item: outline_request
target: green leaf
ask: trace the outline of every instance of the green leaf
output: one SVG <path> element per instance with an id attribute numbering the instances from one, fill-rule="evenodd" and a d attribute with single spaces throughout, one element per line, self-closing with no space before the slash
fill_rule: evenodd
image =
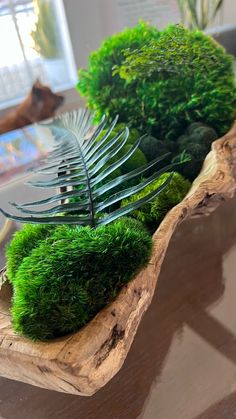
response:
<path id="1" fill-rule="evenodd" d="M 122 207 L 117 210 L 114 211 L 106 217 L 102 218 L 98 223 L 98 224 L 102 224 L 104 225 L 114 221 L 118 218 L 121 217 L 138 208 L 145 203 L 149 202 L 155 198 L 159 193 L 163 191 L 170 182 L 172 178 L 172 173 L 167 180 L 158 188 L 150 193 L 144 197 L 132 203 Z"/>
<path id="2" fill-rule="evenodd" d="M 137 193 L 156 180 L 163 173 L 169 169 L 166 167 L 154 173 L 154 174 L 144 181 L 132 187 L 126 189 L 117 193 L 112 195 L 110 198 L 99 204 L 96 208 L 97 210 L 102 211 L 109 206 L 117 202 L 121 201 L 121 200 L 130 196 L 136 193 Z"/>
<path id="3" fill-rule="evenodd" d="M 138 148 L 143 137 L 139 138 L 128 151 L 117 159 L 117 154 L 125 146 L 129 133 L 128 128 L 123 129 L 110 139 L 110 135 L 118 119 L 117 116 L 100 139 L 106 122 L 104 117 L 96 129 L 92 125 L 92 115 L 86 110 L 80 110 L 65 114 L 55 119 L 53 123 L 47 124 L 55 138 L 56 144 L 42 168 L 34 169 L 35 173 L 57 175 L 49 180 L 27 182 L 31 186 L 45 188 L 54 188 L 50 197 L 36 201 L 20 204 L 12 202 L 11 206 L 19 212 L 15 215 L 2 209 L 0 211 L 3 215 L 14 220 L 26 223 L 59 224 L 72 224 L 87 225 L 95 227 L 101 224 L 107 224 L 135 209 L 161 192 L 168 183 L 170 178 L 159 188 L 143 199 L 114 211 L 108 214 L 104 214 L 104 209 L 141 190 L 155 180 L 164 172 L 180 163 L 174 163 L 160 169 L 143 181 L 131 187 L 125 187 L 119 192 L 115 192 L 108 198 L 103 199 L 104 194 L 131 179 L 137 179 L 138 183 L 141 175 L 165 158 L 166 154 L 155 159 L 151 162 L 128 173 L 111 180 L 108 176 L 122 166 L 133 154 Z M 32 207 L 37 207 L 54 203 L 50 208 L 32 209 Z M 69 202 L 65 200 L 77 198 L 77 202 Z M 62 188 L 60 192 L 55 191 L 56 187 Z"/>

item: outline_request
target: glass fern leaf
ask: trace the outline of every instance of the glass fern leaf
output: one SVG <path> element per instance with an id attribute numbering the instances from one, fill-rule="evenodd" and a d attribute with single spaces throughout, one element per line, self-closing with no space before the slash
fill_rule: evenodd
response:
<path id="1" fill-rule="evenodd" d="M 172 175 L 157 189 L 137 201 L 120 208 L 116 208 L 108 213 L 105 212 L 108 207 L 138 192 L 157 179 L 163 173 L 172 168 L 179 163 L 174 163 L 157 170 L 150 176 L 140 182 L 140 176 L 146 173 L 165 158 L 166 154 L 157 158 L 149 163 L 130 172 L 116 177 L 111 180 L 110 175 L 118 169 L 133 155 L 140 144 L 142 136 L 118 159 L 117 154 L 126 144 L 129 134 L 127 127 L 111 138 L 110 135 L 117 122 L 118 116 L 103 133 L 108 120 L 104 117 L 95 129 L 92 124 L 92 116 L 88 110 L 81 109 L 58 116 L 51 124 L 44 124 L 50 128 L 55 140 L 55 146 L 41 168 L 33 171 L 39 174 L 54 176 L 49 180 L 40 180 L 28 182 L 30 186 L 44 188 L 53 188 L 51 197 L 21 204 L 10 203 L 19 213 L 15 215 L 0 208 L 0 212 L 8 218 L 25 223 L 60 224 L 75 224 L 93 227 L 103 224 L 107 224 L 127 214 L 147 202 L 155 198 L 168 184 L 171 180 Z M 124 183 L 132 179 L 137 179 L 137 185 L 121 188 Z M 51 208 L 42 209 L 42 206 L 52 204 Z M 122 190 L 117 191 L 119 185 Z M 36 210 L 32 207 L 41 207 Z"/>

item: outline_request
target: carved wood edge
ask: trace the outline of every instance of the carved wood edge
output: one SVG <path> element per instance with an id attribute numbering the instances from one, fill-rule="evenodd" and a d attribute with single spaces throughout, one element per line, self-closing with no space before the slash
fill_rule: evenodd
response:
<path id="1" fill-rule="evenodd" d="M 236 156 L 236 122 L 229 133 L 212 144 L 212 149 L 205 159 L 201 173 L 193 183 L 189 192 L 182 202 L 172 209 L 166 216 L 153 236 L 154 244 L 153 254 L 148 267 L 144 269 L 128 284 L 123 288 L 115 300 L 97 314 L 95 318 L 82 329 L 73 335 L 52 341 L 50 343 L 34 342 L 17 335 L 12 331 L 9 314 L 0 314 L 0 374 L 6 377 L 22 381 L 45 388 L 69 393 L 89 396 L 93 394 L 110 381 L 123 365 L 142 317 L 150 304 L 152 299 L 163 260 L 171 237 L 177 226 L 189 216 L 198 216 L 212 212 L 220 203 L 232 197 L 236 188 L 235 176 Z"/>

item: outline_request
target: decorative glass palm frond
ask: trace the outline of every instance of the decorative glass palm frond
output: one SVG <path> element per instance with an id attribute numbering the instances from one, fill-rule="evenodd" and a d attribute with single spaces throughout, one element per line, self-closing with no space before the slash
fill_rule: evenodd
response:
<path id="1" fill-rule="evenodd" d="M 104 134 L 104 129 L 107 122 L 105 116 L 95 130 L 92 125 L 92 117 L 88 110 L 78 110 L 63 115 L 55 119 L 53 123 L 45 125 L 50 128 L 55 140 L 55 147 L 46 160 L 45 165 L 34 172 L 51 176 L 50 180 L 41 180 L 28 182 L 31 186 L 43 188 L 54 188 L 52 195 L 48 198 L 22 204 L 10 203 L 18 211 L 19 215 L 10 214 L 2 209 L 0 210 L 5 216 L 14 220 L 26 223 L 61 224 L 72 224 L 87 225 L 95 227 L 101 224 L 107 224 L 139 207 L 144 203 L 154 199 L 167 185 L 171 179 L 171 175 L 160 187 L 143 198 L 133 203 L 106 213 L 106 210 L 116 203 L 140 191 L 156 179 L 164 172 L 171 169 L 175 163 L 164 167 L 134 186 L 124 188 L 117 192 L 117 187 L 135 178 L 139 182 L 140 176 L 148 171 L 168 155 L 158 157 L 147 165 L 140 167 L 126 174 L 111 179 L 110 175 L 132 156 L 140 144 L 141 138 L 121 157 L 117 159 L 117 154 L 126 143 L 129 133 L 128 127 L 110 139 L 110 135 L 116 123 L 118 118 L 114 120 Z M 39 207 L 50 204 L 50 208 L 33 210 L 32 207 Z"/>

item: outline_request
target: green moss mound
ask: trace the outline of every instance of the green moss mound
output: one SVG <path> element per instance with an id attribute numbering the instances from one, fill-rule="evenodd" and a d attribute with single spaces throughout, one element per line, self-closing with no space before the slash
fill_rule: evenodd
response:
<path id="1" fill-rule="evenodd" d="M 218 136 L 215 130 L 210 127 L 200 123 L 192 123 L 187 129 L 184 135 L 180 136 L 177 141 L 179 154 L 184 151 L 190 156 L 191 160 L 184 164 L 179 166 L 179 172 L 190 180 L 192 181 L 197 177 L 200 172 L 204 160 L 207 154 L 210 150 L 212 142 L 216 140 Z"/>
<path id="2" fill-rule="evenodd" d="M 169 184 L 161 194 L 157 196 L 154 200 L 140 207 L 139 209 L 132 212 L 132 216 L 138 220 L 145 224 L 149 227 L 153 232 L 165 216 L 168 211 L 182 200 L 189 190 L 191 185 L 189 181 L 185 179 L 178 173 L 174 172 L 171 182 Z M 148 186 L 141 192 L 134 195 L 122 201 L 122 205 L 133 202 L 145 196 L 162 185 L 166 181 L 170 175 L 168 172 L 161 175 L 159 179 Z"/>
<path id="3" fill-rule="evenodd" d="M 15 233 L 10 243 L 7 247 L 6 251 L 7 257 L 7 274 L 9 281 L 13 283 L 16 272 L 24 258 L 29 255 L 32 250 L 37 246 L 40 241 L 45 239 L 56 227 L 52 225 L 39 225 L 26 224 L 23 228 Z"/>
<path id="4" fill-rule="evenodd" d="M 154 160 L 157 156 L 161 156 L 165 154 L 171 152 L 172 154 L 175 150 L 174 149 L 174 143 L 170 141 L 165 141 L 156 139 L 156 138 L 149 135 L 148 135 L 141 140 L 140 148 L 141 150 L 144 154 L 148 162 Z M 170 161 L 170 157 L 169 157 L 162 161 L 162 164 L 166 163 Z"/>
<path id="5" fill-rule="evenodd" d="M 159 38 L 159 31 L 155 28 L 141 22 L 134 28 L 130 29 L 126 29 L 121 33 L 113 35 L 104 41 L 98 51 L 92 52 L 89 58 L 88 70 L 82 69 L 79 72 L 79 80 L 77 88 L 81 95 L 85 97 L 89 108 L 97 112 L 97 121 L 101 118 L 104 113 L 112 117 L 119 115 L 119 120 L 126 123 L 131 118 L 127 118 L 127 111 L 130 115 L 130 107 L 134 108 L 137 103 L 135 96 L 134 87 L 120 78 L 118 74 L 113 76 L 113 69 L 114 65 L 121 65 L 124 60 L 124 50 L 127 48 L 134 50 L 141 47 L 146 44 L 151 40 Z"/>
<path id="6" fill-rule="evenodd" d="M 139 23 L 136 27 L 126 30 L 107 39 L 96 52 L 93 52 L 90 56 L 87 70 L 80 70 L 79 74 L 78 91 L 86 98 L 89 108 L 96 111 L 99 118 L 104 113 L 113 118 L 116 114 L 120 114 L 120 121 L 138 129 L 142 133 L 149 133 L 160 139 L 176 140 L 184 131 L 190 123 L 197 121 L 208 124 L 216 130 L 218 135 L 224 134 L 229 128 L 235 116 L 235 107 L 236 91 L 232 57 L 210 37 L 199 31 L 190 31 L 178 25 L 171 25 L 161 31 L 144 23 Z M 117 68 L 114 75 L 114 65 Z"/>
<path id="7" fill-rule="evenodd" d="M 14 282 L 14 295 L 12 309 L 13 326 L 16 331 L 33 339 L 46 340 L 74 332 L 84 325 L 103 307 L 116 296 L 121 287 L 125 284 L 144 266 L 149 262 L 152 246 L 152 239 L 140 222 L 127 218 L 121 219 L 111 224 L 93 229 L 86 227 L 73 228 L 66 226 L 58 226 L 50 237 L 40 242 L 22 262 L 16 274 Z"/>

